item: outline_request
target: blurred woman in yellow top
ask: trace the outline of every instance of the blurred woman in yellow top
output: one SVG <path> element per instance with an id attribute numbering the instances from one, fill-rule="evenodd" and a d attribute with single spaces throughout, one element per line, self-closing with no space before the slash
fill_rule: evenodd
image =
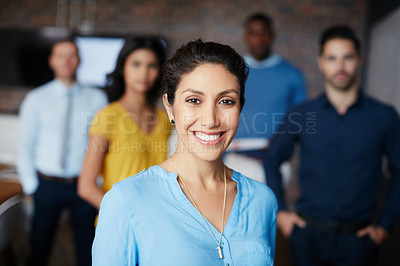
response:
<path id="1" fill-rule="evenodd" d="M 167 114 L 156 106 L 156 98 L 159 88 L 159 74 L 160 68 L 165 59 L 165 49 L 160 40 L 149 38 L 134 38 L 126 41 L 118 57 L 115 70 L 107 76 L 107 84 L 106 89 L 110 103 L 107 107 L 97 113 L 92 122 L 89 134 L 89 143 L 82 171 L 78 183 L 78 194 L 98 209 L 104 194 L 111 189 L 112 185 L 153 165 L 160 163 L 166 159 L 168 147 L 167 143 L 171 128 Z M 97 185 L 97 178 L 100 174 L 103 178 L 103 184 L 102 188 Z"/>

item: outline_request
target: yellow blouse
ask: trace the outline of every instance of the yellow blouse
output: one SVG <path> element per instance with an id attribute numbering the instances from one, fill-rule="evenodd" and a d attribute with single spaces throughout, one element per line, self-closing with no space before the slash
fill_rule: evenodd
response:
<path id="1" fill-rule="evenodd" d="M 134 175 L 146 168 L 160 163 L 166 159 L 168 148 L 168 139 L 172 127 L 167 116 L 166 112 L 160 109 L 156 109 L 156 113 L 157 117 L 156 121 L 157 125 L 150 134 L 143 132 L 132 115 L 117 102 L 113 102 L 98 112 L 94 118 L 90 130 L 90 135 L 98 135 L 102 136 L 108 140 L 108 150 L 105 156 L 102 169 L 103 183 L 103 187 L 105 191 L 110 190 L 113 184 L 122 180 L 127 177 Z"/>

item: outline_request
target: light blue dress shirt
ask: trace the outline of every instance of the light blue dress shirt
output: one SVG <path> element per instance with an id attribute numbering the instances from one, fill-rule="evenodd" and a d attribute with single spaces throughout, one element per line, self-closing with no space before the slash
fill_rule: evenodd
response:
<path id="1" fill-rule="evenodd" d="M 25 194 L 31 194 L 35 192 L 38 186 L 37 170 L 47 175 L 63 177 L 73 177 L 79 175 L 87 148 L 88 130 L 92 119 L 95 113 L 107 104 L 107 98 L 104 92 L 98 89 L 82 87 L 75 83 L 69 88 L 61 82 L 57 80 L 53 80 L 35 89 L 28 93 L 23 102 L 20 109 L 20 141 L 19 145 L 17 167 L 21 183 Z M 61 163 L 63 135 L 65 130 L 65 121 L 68 98 L 68 93 L 72 93 L 72 111 L 70 121 L 69 135 L 66 162 L 66 166 L 63 170 Z"/>
<path id="2" fill-rule="evenodd" d="M 275 196 L 267 186 L 244 176 L 234 170 L 232 178 L 237 184 L 237 192 L 231 212 L 223 233 L 222 244 L 223 259 L 219 258 L 216 243 L 200 214 L 186 197 L 178 183 L 176 174 L 170 173 L 158 166 L 154 166 L 149 169 L 115 184 L 111 190 L 106 194 L 101 204 L 99 219 L 92 251 L 94 266 L 105 265 L 138 265 L 143 266 L 164 265 L 183 266 L 226 265 L 250 266 L 273 265 L 274 261 L 276 228 L 276 218 L 277 204 Z M 220 234 L 210 223 L 209 225 L 214 234 L 218 239 Z"/>

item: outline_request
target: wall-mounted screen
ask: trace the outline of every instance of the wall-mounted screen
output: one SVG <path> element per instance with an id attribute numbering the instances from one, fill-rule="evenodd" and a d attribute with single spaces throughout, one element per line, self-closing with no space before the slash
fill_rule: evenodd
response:
<path id="1" fill-rule="evenodd" d="M 106 82 L 106 75 L 114 70 L 117 58 L 121 49 L 124 44 L 124 38 L 114 37 L 106 37 L 84 36 L 76 36 L 75 40 L 79 50 L 81 61 L 77 74 L 77 80 L 82 84 L 90 86 L 103 87 Z"/>

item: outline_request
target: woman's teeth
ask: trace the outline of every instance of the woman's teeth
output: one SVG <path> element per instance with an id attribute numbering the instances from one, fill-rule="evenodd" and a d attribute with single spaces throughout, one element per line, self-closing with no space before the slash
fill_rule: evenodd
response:
<path id="1" fill-rule="evenodd" d="M 203 141 L 213 141 L 218 139 L 221 135 L 220 133 L 212 135 L 204 134 L 200 132 L 195 132 L 196 137 Z"/>

